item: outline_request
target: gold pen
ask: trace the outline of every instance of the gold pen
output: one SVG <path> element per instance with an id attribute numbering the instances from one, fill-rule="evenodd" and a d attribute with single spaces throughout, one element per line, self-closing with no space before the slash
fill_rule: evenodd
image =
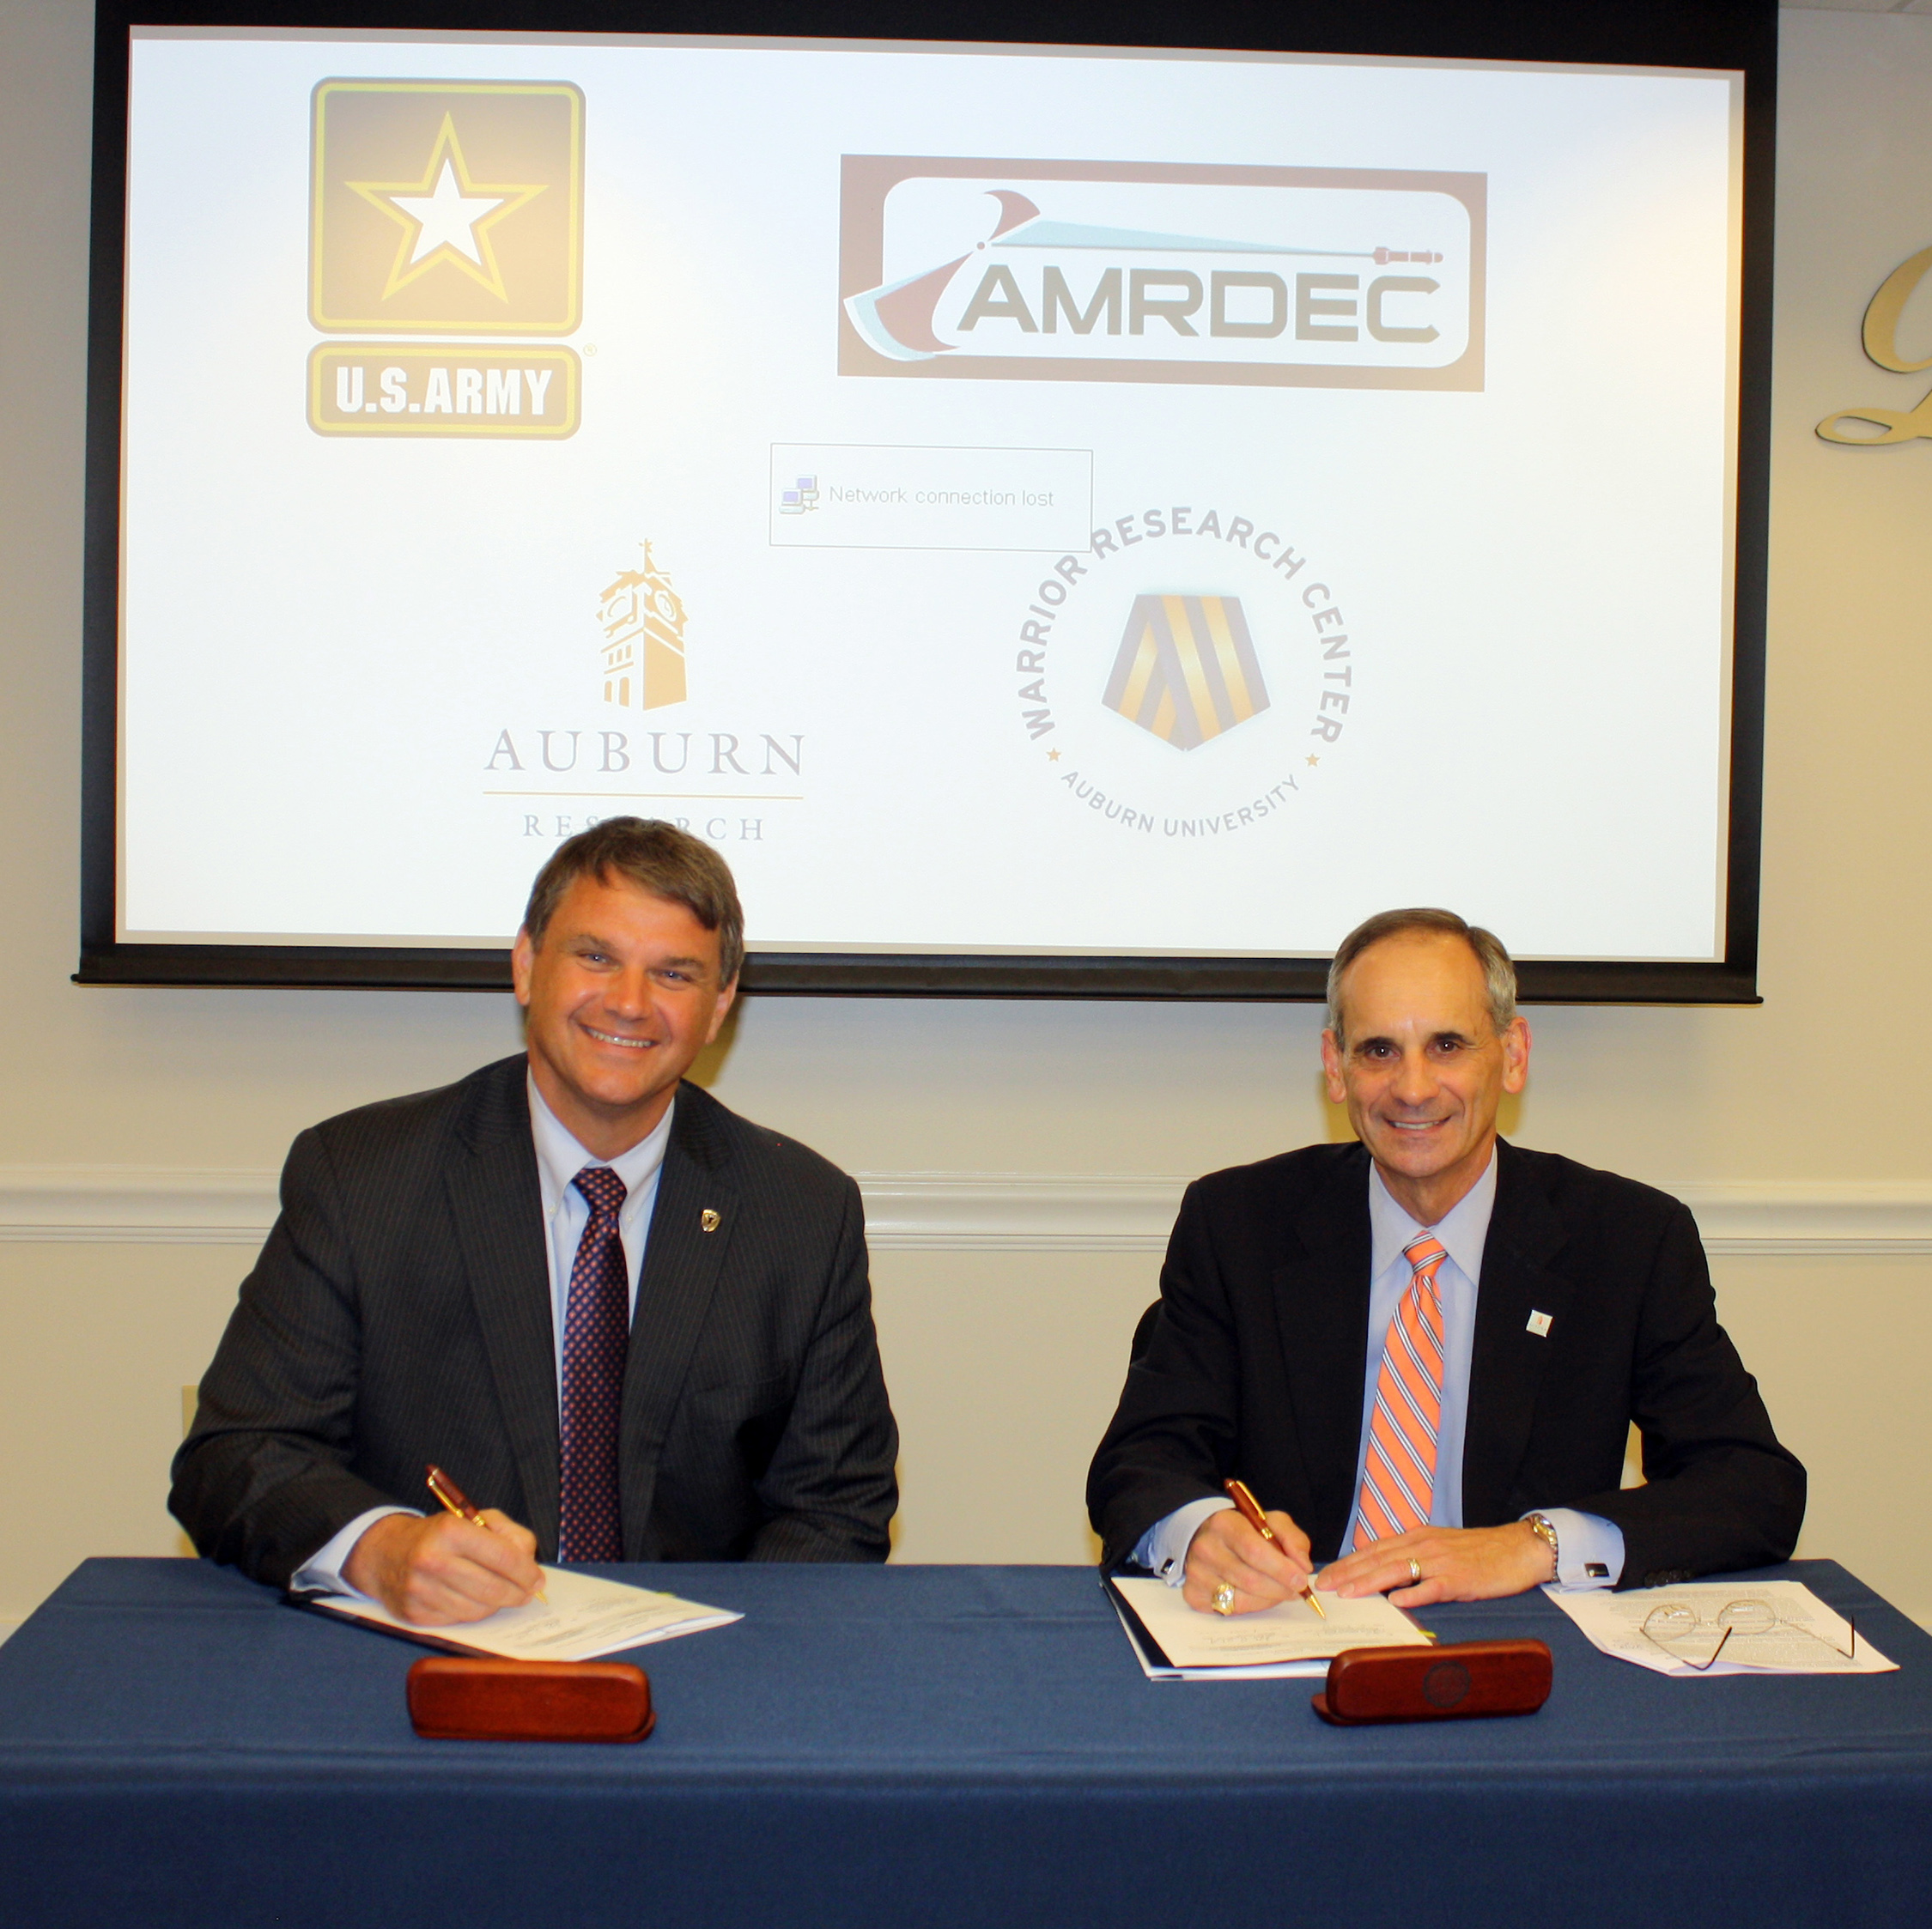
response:
<path id="1" fill-rule="evenodd" d="M 1244 1520 L 1266 1540 L 1279 1549 L 1281 1544 L 1252 1492 L 1242 1480 L 1230 1477 L 1224 1482 L 1224 1487 Z M 1327 1615 L 1312 1589 L 1312 1575 L 1309 1583 L 1304 1586 L 1300 1596 L 1325 1622 Z"/>
<path id="2" fill-rule="evenodd" d="M 428 1464 L 427 1471 L 427 1484 L 433 1495 L 447 1511 L 488 1532 L 495 1532 L 494 1526 L 468 1500 L 450 1477 L 434 1464 Z M 536 1598 L 547 1605 L 547 1596 L 540 1586 L 536 1591 Z"/>

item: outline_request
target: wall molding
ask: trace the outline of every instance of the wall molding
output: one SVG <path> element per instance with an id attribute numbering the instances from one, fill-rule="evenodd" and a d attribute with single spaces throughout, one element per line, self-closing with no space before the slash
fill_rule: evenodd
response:
<path id="1" fill-rule="evenodd" d="M 1182 1176 L 948 1172 L 861 1172 L 871 1244 L 878 1251 L 1030 1252 L 1160 1251 L 1187 1181 Z M 277 1175 L 272 1172 L 160 1168 L 0 1165 L 0 1242 L 258 1246 L 276 1215 Z M 1667 1186 L 1693 1207 L 1709 1252 L 1727 1255 L 1932 1255 L 1932 1183 L 1731 1180 Z"/>

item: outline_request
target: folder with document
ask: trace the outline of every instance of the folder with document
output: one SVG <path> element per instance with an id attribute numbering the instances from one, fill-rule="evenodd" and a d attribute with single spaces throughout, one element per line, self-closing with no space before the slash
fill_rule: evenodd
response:
<path id="1" fill-rule="evenodd" d="M 1252 1613 L 1224 1617 L 1199 1612 L 1188 1606 L 1180 1590 L 1157 1578 L 1105 1577 L 1103 1580 L 1142 1668 L 1150 1680 L 1250 1680 L 1326 1675 L 1329 1660 L 1349 1648 L 1430 1644 L 1435 1638 L 1380 1593 L 1351 1599 L 1332 1592 L 1322 1595 L 1325 1620 L 1298 1598 Z"/>

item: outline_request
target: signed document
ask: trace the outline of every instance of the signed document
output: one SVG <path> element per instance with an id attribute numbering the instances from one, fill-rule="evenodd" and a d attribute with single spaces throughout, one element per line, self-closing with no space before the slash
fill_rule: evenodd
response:
<path id="1" fill-rule="evenodd" d="M 514 1659 L 558 1661 L 586 1660 L 737 1622 L 742 1615 L 586 1574 L 544 1566 L 546 1601 L 533 1601 L 460 1626 L 426 1628 L 404 1621 L 374 1601 L 358 1596 L 322 1595 L 304 1597 L 301 1604 L 457 1652 Z"/>
<path id="2" fill-rule="evenodd" d="M 1255 1612 L 1225 1617 L 1196 1611 L 1187 1604 L 1181 1590 L 1152 1578 L 1113 1578 L 1106 1584 L 1145 1672 L 1150 1679 L 1261 1679 L 1325 1675 L 1329 1659 L 1344 1650 L 1358 1647 L 1428 1644 L 1433 1638 L 1380 1594 L 1352 1599 L 1323 1592 L 1324 1621 L 1299 1598 Z"/>
<path id="3" fill-rule="evenodd" d="M 1618 1592 L 1545 1591 L 1601 1652 L 1669 1676 L 1761 1674 L 1866 1674 L 1895 1671 L 1897 1665 L 1854 1632 L 1851 1624 L 1798 1581 L 1675 1584 Z"/>

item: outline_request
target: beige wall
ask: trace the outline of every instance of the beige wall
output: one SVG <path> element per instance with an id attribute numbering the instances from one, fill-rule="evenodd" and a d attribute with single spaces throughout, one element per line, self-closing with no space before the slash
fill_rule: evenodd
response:
<path id="1" fill-rule="evenodd" d="M 1820 416 L 1861 400 L 1909 406 L 1920 385 L 1863 361 L 1856 323 L 1876 282 L 1932 235 L 1932 19 L 1794 12 L 1785 15 L 1763 1008 L 1746 1010 L 1538 1009 L 1533 1083 L 1512 1128 L 1522 1139 L 1663 1183 L 1857 1205 L 1845 1182 L 1889 1182 L 1897 1212 L 1883 1227 L 1849 1208 L 1814 1238 L 1744 1239 L 1716 1261 L 1722 1306 L 1787 1436 L 1815 1471 L 1804 1551 L 1837 1556 L 1931 1622 L 1932 1428 L 1921 1385 L 1932 1346 L 1932 1029 L 1924 1022 L 1931 682 L 1925 555 L 1932 536 L 1932 444 L 1871 452 L 1827 448 L 1811 434 Z M 443 1081 L 516 1043 L 507 998 L 81 990 L 67 982 L 74 961 L 89 9 L 77 0 L 0 0 L 0 799 L 10 1074 L 0 1116 L 0 1206 L 41 1168 L 112 1180 L 103 1168 L 265 1170 L 298 1127 L 343 1106 Z M 753 999 L 708 1074 L 721 1097 L 862 1172 L 1110 1175 L 1190 1174 L 1325 1134 L 1312 1009 L 799 1000 Z M 902 1559 L 1084 1560 L 1080 1483 L 1158 1259 L 1145 1245 L 1105 1251 L 1106 1227 L 1034 1241 L 982 1231 L 877 1255 L 881 1337 L 905 1436 Z M 34 1240 L 27 1210 L 0 1247 L 0 1619 L 24 1613 L 84 1554 L 172 1551 L 164 1460 L 179 1429 L 179 1388 L 206 1360 L 248 1254 L 243 1245 Z"/>

